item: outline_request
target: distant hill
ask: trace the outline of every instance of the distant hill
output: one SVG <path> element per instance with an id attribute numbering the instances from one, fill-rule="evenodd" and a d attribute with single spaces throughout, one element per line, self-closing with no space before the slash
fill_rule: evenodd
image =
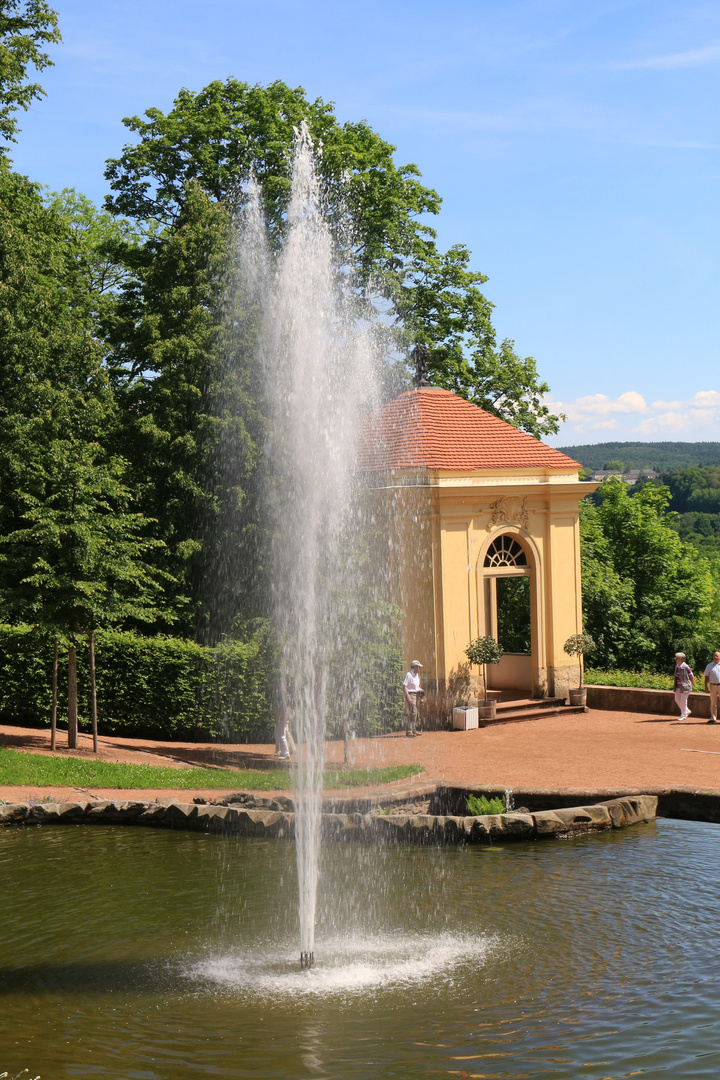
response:
<path id="1" fill-rule="evenodd" d="M 699 465 L 720 465 L 720 442 L 607 442 L 593 444 L 557 447 L 563 452 L 589 469 L 602 469 L 606 462 L 613 461 L 623 462 L 624 470 L 648 468 L 660 472 Z"/>

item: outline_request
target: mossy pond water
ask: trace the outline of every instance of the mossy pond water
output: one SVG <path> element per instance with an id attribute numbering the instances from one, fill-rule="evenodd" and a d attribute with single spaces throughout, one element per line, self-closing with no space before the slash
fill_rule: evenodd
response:
<path id="1" fill-rule="evenodd" d="M 199 1078 L 384 1078 L 455 1077 L 532 1078 L 713 1077 L 720 1075 L 720 968 L 717 946 L 720 896 L 720 827 L 662 820 L 654 824 L 582 839 L 486 848 L 375 848 L 351 844 L 328 845 L 323 854 L 315 970 L 298 971 L 295 853 L 290 843 L 116 827 L 6 828 L 0 832 L 0 1072 L 27 1069 L 44 1080 L 195 1080 Z"/>

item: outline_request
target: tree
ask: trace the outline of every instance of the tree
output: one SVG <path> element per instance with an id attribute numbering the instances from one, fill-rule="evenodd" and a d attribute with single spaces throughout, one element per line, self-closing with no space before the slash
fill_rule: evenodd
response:
<path id="1" fill-rule="evenodd" d="M 110 351 L 106 363 L 119 407 L 120 422 L 112 446 L 131 463 L 129 481 L 145 514 L 155 521 L 154 534 L 164 545 L 158 549 L 159 567 L 176 580 L 170 595 L 180 615 L 179 630 L 202 640 L 217 641 L 230 627 L 221 601 L 222 592 L 230 589 L 240 608 L 257 616 L 262 605 L 255 604 L 252 578 L 258 559 L 242 548 L 257 526 L 254 478 L 262 436 L 262 417 L 258 409 L 256 379 L 242 339 L 242 320 L 236 310 L 226 322 L 227 307 L 223 294 L 230 240 L 229 212 L 223 203 L 214 203 L 195 185 L 190 185 L 178 221 L 138 247 L 133 238 L 113 249 L 131 272 L 106 323 Z"/>
<path id="2" fill-rule="evenodd" d="M 28 68 L 32 66 L 38 71 L 52 65 L 49 55 L 41 50 L 43 46 L 61 41 L 56 12 L 43 0 L 0 0 L 0 138 L 14 142 L 19 128 L 14 113 L 19 109 L 26 110 L 45 93 L 39 84 L 28 81 Z M 4 149 L 0 147 L 0 155 L 4 154 Z"/>
<path id="3" fill-rule="evenodd" d="M 152 622 L 157 618 L 162 594 L 161 575 L 144 560 L 147 552 L 160 543 L 142 536 L 148 524 L 142 515 L 131 511 L 129 490 L 122 484 L 123 461 L 108 459 L 99 446 L 77 438 L 52 441 L 42 464 L 19 497 L 23 510 L 20 527 L 0 538 L 0 574 L 6 611 L 13 618 L 39 625 L 67 642 L 69 649 L 69 717 L 68 746 L 77 745 L 76 647 L 79 637 L 89 637 L 91 652 L 91 675 L 94 690 L 94 630 L 131 621 Z M 93 728 L 96 736 L 96 711 L 93 697 Z"/>
<path id="4" fill-rule="evenodd" d="M 89 199 L 71 187 L 58 192 L 46 192 L 43 198 L 44 206 L 61 221 L 72 241 L 72 256 L 75 272 L 81 281 L 89 301 L 93 333 L 100 340 L 105 338 L 116 300 L 122 289 L 131 282 L 133 271 L 131 253 L 140 249 L 151 233 L 137 224 L 98 208 Z"/>
<path id="5" fill-rule="evenodd" d="M 487 664 L 498 664 L 504 655 L 504 650 L 492 636 L 483 636 L 471 641 L 465 649 L 465 653 L 471 663 L 482 667 L 485 702 L 488 698 Z"/>
<path id="6" fill-rule="evenodd" d="M 584 667 L 584 657 L 585 653 L 594 651 L 595 643 L 593 638 L 588 634 L 584 633 L 582 634 L 573 635 L 566 640 L 563 647 L 565 652 L 570 656 L 577 655 L 579 659 L 580 675 L 580 689 L 583 689 Z"/>
<path id="7" fill-rule="evenodd" d="M 182 90 L 168 115 L 150 108 L 144 118 L 126 118 L 123 123 L 140 138 L 136 145 L 126 145 L 120 158 L 109 160 L 106 174 L 113 192 L 106 204 L 110 211 L 172 229 L 181 220 L 190 194 L 199 189 L 213 202 L 236 208 L 243 198 L 242 182 L 253 173 L 262 188 L 265 213 L 272 237 L 279 243 L 284 230 L 294 133 L 304 120 L 316 145 L 323 148 L 319 164 L 325 188 L 327 213 L 333 225 L 339 250 L 371 293 L 379 289 L 390 304 L 389 316 L 401 330 L 400 345 L 421 342 L 431 347 L 429 378 L 535 435 L 557 430 L 558 420 L 541 401 L 549 387 L 539 381 L 533 359 L 517 357 L 509 340 L 497 344 L 491 321 L 492 306 L 477 288 L 487 278 L 469 269 L 470 252 L 460 244 L 441 254 L 425 216 L 440 213 L 440 195 L 421 184 L 417 165 L 396 166 L 392 147 L 363 122 L 339 124 L 329 102 L 308 100 L 302 88 L 292 89 L 278 81 L 261 88 L 230 79 L 213 83 L 197 94 Z"/>
<path id="8" fill-rule="evenodd" d="M 541 399 L 548 387 L 538 381 L 533 361 L 516 357 L 509 342 L 497 345 L 490 318 L 492 307 L 476 287 L 486 279 L 468 269 L 470 253 L 459 247 L 441 255 L 426 219 L 440 210 L 440 196 L 422 184 L 416 165 L 396 166 L 393 148 L 363 122 L 339 124 L 331 105 L 277 81 L 264 88 L 230 79 L 214 82 L 198 93 L 182 90 L 167 114 L 155 108 L 123 122 L 138 139 L 107 165 L 109 213 L 127 217 L 149 236 L 138 245 L 135 235 L 111 248 L 113 257 L 128 270 L 117 304 L 107 323 L 108 365 L 123 419 L 116 450 L 131 462 L 133 485 L 146 515 L 158 521 L 156 535 L 165 542 L 161 566 L 177 579 L 177 597 L 190 599 L 180 629 L 211 643 L 230 630 L 230 594 L 246 619 L 263 610 L 262 526 L 258 509 L 266 425 L 262 386 L 255 366 L 251 313 L 236 310 L 246 302 L 226 290 L 234 215 L 246 195 L 242 183 L 253 175 L 260 185 L 272 246 L 281 244 L 291 183 L 292 150 L 296 131 L 305 121 L 318 147 L 327 213 L 361 309 L 382 292 L 380 326 L 395 326 L 390 348 L 395 360 L 417 339 L 432 344 L 431 378 L 538 435 L 556 427 Z M 218 447 L 231 468 L 217 468 Z"/>
<path id="9" fill-rule="evenodd" d="M 122 481 L 127 464 L 104 447 L 115 424 L 116 406 L 108 375 L 102 364 L 102 347 L 93 334 L 95 297 L 78 254 L 78 241 L 56 209 L 44 206 L 39 190 L 0 161 L 0 613 L 5 619 L 31 621 L 54 636 L 62 635 L 69 646 L 69 723 L 71 745 L 76 733 L 75 651 L 78 634 L 93 634 L 95 627 L 130 619 L 154 618 L 162 579 L 142 559 L 157 542 L 141 538 L 145 519 L 129 510 L 130 496 Z"/>
<path id="10" fill-rule="evenodd" d="M 692 655 L 708 632 L 716 592 L 708 564 L 692 546 L 683 542 L 673 527 L 673 516 L 667 512 L 669 493 L 666 487 L 647 486 L 633 495 L 624 482 L 610 478 L 600 489 L 600 506 L 584 501 L 581 511 L 582 559 L 585 628 L 597 642 L 596 657 L 597 663 L 638 669 L 663 670 L 678 648 Z"/>

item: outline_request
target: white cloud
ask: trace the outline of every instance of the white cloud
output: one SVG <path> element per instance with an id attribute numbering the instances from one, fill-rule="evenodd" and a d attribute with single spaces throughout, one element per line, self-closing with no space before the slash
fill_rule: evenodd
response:
<path id="1" fill-rule="evenodd" d="M 627 391 L 614 398 L 604 394 L 587 395 L 568 402 L 556 401 L 548 402 L 552 412 L 565 413 L 568 421 L 563 425 L 562 436 L 567 442 L 568 435 L 623 429 L 625 438 L 642 437 L 651 439 L 655 436 L 666 437 L 672 433 L 684 438 L 720 438 L 720 391 L 708 390 L 698 392 L 686 400 L 657 400 L 648 405 L 642 395 L 635 391 Z"/>
<path id="2" fill-rule="evenodd" d="M 600 429 L 611 430 L 619 427 L 618 416 L 645 412 L 648 407 L 642 395 L 634 391 L 623 392 L 618 398 L 612 398 L 605 394 L 588 395 L 569 402 L 550 402 L 551 409 L 565 414 L 572 429 L 579 432 L 589 429 Z"/>
<path id="3" fill-rule="evenodd" d="M 704 66 L 711 64 L 720 63 L 720 42 L 709 45 L 675 53 L 636 59 L 622 62 L 611 62 L 603 66 L 607 69 L 616 70 L 639 70 L 644 69 L 671 70 Z"/>

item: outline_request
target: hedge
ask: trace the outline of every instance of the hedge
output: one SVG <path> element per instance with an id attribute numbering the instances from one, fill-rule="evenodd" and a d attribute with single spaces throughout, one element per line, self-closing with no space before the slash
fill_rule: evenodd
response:
<path id="1" fill-rule="evenodd" d="M 106 735 L 161 739 L 247 741 L 272 739 L 273 724 L 268 706 L 269 653 L 264 632 L 245 642 L 231 642 L 208 648 L 186 640 L 162 637 L 144 638 L 129 632 L 96 632 L 96 656 L 99 733 Z M 0 718 L 7 723 L 47 727 L 50 718 L 53 640 L 29 627 L 0 625 Z M 78 645 L 79 722 L 82 729 L 90 726 L 88 650 L 82 641 Z M 58 719 L 61 724 L 67 709 L 67 654 L 60 650 Z"/>
<path id="2" fill-rule="evenodd" d="M 585 672 L 584 681 L 586 685 L 601 685 L 653 689 L 674 689 L 674 674 L 655 673 L 644 671 L 637 672 L 617 670 L 604 670 L 592 668 L 587 668 Z M 703 691 L 703 679 L 701 674 L 696 674 L 694 684 L 694 691 Z"/>

